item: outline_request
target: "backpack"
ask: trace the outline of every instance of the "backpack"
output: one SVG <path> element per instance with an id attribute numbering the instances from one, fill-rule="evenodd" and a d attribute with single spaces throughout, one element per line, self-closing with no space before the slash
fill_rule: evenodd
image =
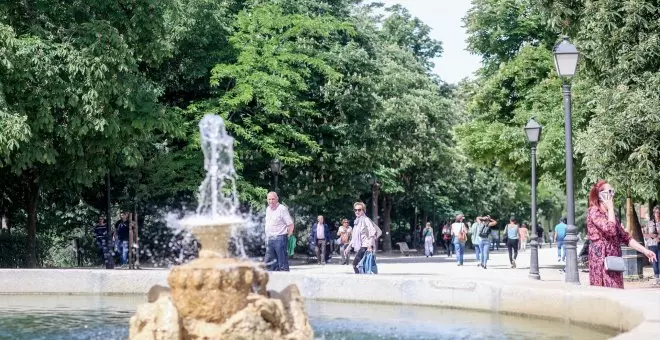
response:
<path id="1" fill-rule="evenodd" d="M 556 228 L 555 230 L 557 238 L 558 241 L 562 241 L 565 239 L 566 233 L 566 226 L 562 227 L 564 228 Z"/>
<path id="2" fill-rule="evenodd" d="M 461 228 L 459 234 L 457 235 L 457 239 L 459 242 L 460 243 L 465 243 L 467 239 L 467 233 L 463 224 L 461 222 Z"/>
<path id="3" fill-rule="evenodd" d="M 490 228 L 488 224 L 486 223 L 479 226 L 479 236 L 482 238 L 488 238 L 490 235 Z"/>

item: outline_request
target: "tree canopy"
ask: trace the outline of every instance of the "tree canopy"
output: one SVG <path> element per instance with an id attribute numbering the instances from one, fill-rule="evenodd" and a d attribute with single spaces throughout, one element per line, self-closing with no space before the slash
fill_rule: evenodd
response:
<path id="1" fill-rule="evenodd" d="M 37 2 L 7 2 L 0 4 L 0 215 L 7 220 L 12 237 L 0 242 L 25 243 L 25 259 L 0 263 L 9 266 L 59 265 L 68 237 L 89 237 L 89 217 L 106 209 L 105 190 L 110 189 L 112 209 L 137 211 L 150 255 L 163 256 L 171 231 L 164 226 L 166 212 L 193 210 L 198 186 L 204 176 L 197 123 L 207 113 L 222 115 L 235 142 L 235 164 L 242 210 L 262 210 L 266 192 L 275 188 L 269 164 L 275 157 L 283 163 L 279 184 L 281 200 L 293 209 L 303 246 L 307 223 L 320 214 L 332 222 L 351 217 L 351 203 L 358 200 L 368 203 L 370 214 L 383 225 L 385 250 L 418 225 L 431 220 L 436 226 L 460 212 L 471 218 L 487 213 L 503 221 L 513 215 L 523 222 L 529 220 L 530 156 L 522 128 L 532 116 L 545 127 L 538 149 L 540 217 L 553 222 L 561 216 L 564 186 L 564 122 L 561 91 L 562 80 L 555 74 L 552 50 L 561 35 L 568 34 L 582 53 L 577 76 L 572 80 L 577 182 L 581 184 L 577 200 L 584 200 L 585 189 L 597 178 L 606 178 L 638 199 L 657 200 L 660 180 L 656 166 L 660 159 L 658 69 L 657 4 L 651 1 L 575 1 L 475 0 L 465 19 L 468 49 L 483 59 L 476 78 L 449 85 L 432 72 L 434 59 L 442 55 L 443 43 L 432 38 L 430 27 L 403 7 L 349 0 L 295 0 L 223 1 L 201 0 L 71 1 L 46 0 Z M 111 188 L 104 180 L 110 174 Z"/>

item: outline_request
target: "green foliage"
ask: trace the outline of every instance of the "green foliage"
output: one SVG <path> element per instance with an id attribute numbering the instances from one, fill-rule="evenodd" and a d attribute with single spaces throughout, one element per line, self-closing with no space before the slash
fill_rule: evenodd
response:
<path id="1" fill-rule="evenodd" d="M 496 71 L 502 62 L 507 62 L 517 56 L 521 48 L 529 44 L 536 46 L 553 44 L 556 36 L 546 25 L 546 18 L 534 1 L 526 0 L 475 0 L 467 15 L 463 20 L 466 26 L 468 49 L 472 52 L 482 56 L 484 65 L 482 72 L 489 74 Z"/>
<path id="2" fill-rule="evenodd" d="M 478 81 L 449 86 L 430 73 L 432 62 L 442 51 L 442 43 L 430 38 L 430 28 L 399 5 L 381 10 L 382 5 L 349 0 L 286 0 L 264 1 L 161 0 L 69 2 L 45 0 L 28 7 L 24 1 L 0 5 L 0 185 L 0 215 L 11 216 L 12 236 L 25 239 L 28 248 L 38 249 L 41 266 L 72 266 L 71 238 L 90 239 L 86 230 L 105 203 L 104 175 L 110 171 L 112 206 L 139 211 L 147 254 L 158 265 L 177 252 L 170 244 L 178 237 L 164 225 L 163 212 L 191 210 L 203 171 L 197 123 L 205 113 L 221 114 L 235 140 L 235 164 L 238 174 L 238 189 L 244 209 L 260 210 L 273 179 L 268 164 L 277 156 L 284 164 L 279 183 L 281 198 L 295 214 L 300 246 L 305 246 L 308 221 L 320 213 L 330 222 L 352 216 L 351 203 L 357 200 L 379 204 L 385 227 L 396 226 L 396 236 L 404 238 L 405 229 L 422 219 L 445 219 L 460 211 L 472 216 L 485 213 L 504 218 L 529 215 L 528 154 L 521 128 L 532 114 L 546 127 L 539 151 L 540 166 L 549 184 L 539 186 L 540 205 L 547 214 L 556 214 L 563 150 L 561 102 L 549 48 L 554 37 L 543 24 L 544 14 L 526 1 L 477 1 L 466 22 L 471 33 L 470 49 L 483 55 L 486 67 Z M 588 87 L 586 82 L 576 85 L 576 94 Z M 372 202 L 376 188 L 380 192 L 379 202 Z M 578 118 L 575 125 L 586 126 L 586 119 Z M 248 246 L 259 250 L 263 244 Z"/>
<path id="3" fill-rule="evenodd" d="M 382 24 L 381 39 L 386 42 L 396 45 L 412 54 L 428 70 L 433 68 L 432 59 L 441 55 L 442 51 L 442 42 L 430 38 L 431 28 L 418 18 L 412 16 L 409 11 L 400 5 L 395 5 L 386 9 L 388 16 L 383 20 Z"/>

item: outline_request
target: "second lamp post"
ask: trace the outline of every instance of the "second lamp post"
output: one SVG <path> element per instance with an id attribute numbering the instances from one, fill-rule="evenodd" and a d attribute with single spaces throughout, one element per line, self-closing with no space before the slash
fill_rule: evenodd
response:
<path id="1" fill-rule="evenodd" d="M 574 283 L 579 284 L 579 276 L 577 260 L 577 230 L 575 223 L 574 191 L 573 174 L 572 122 L 571 115 L 571 85 L 570 81 L 576 71 L 579 55 L 577 48 L 569 42 L 568 38 L 564 37 L 562 41 L 554 47 L 554 54 L 556 70 L 563 81 L 562 91 L 563 93 L 565 136 L 566 183 L 566 196 L 567 226 L 565 240 L 566 250 L 566 258 L 565 281 L 569 283 Z"/>
<path id="2" fill-rule="evenodd" d="M 529 278 L 540 280 L 539 266 L 538 261 L 538 241 L 536 216 L 537 212 L 536 199 L 536 185 L 537 181 L 536 174 L 536 147 L 541 138 L 542 126 L 536 122 L 534 117 L 532 117 L 525 127 L 526 136 L 531 148 L 531 222 L 532 232 L 530 245 L 531 249 L 530 268 Z"/>
<path id="3" fill-rule="evenodd" d="M 282 164 L 280 160 L 276 158 L 270 162 L 271 171 L 274 177 L 274 191 L 279 194 L 278 179 L 279 176 L 281 172 Z"/>

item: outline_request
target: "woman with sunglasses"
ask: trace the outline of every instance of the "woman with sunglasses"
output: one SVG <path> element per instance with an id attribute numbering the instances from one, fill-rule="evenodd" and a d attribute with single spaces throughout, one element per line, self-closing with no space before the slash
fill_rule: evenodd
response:
<path id="1" fill-rule="evenodd" d="M 356 252 L 356 254 L 352 264 L 355 274 L 359 274 L 360 272 L 358 266 L 360 262 L 365 255 L 366 252 L 373 252 L 377 232 L 373 222 L 365 214 L 366 207 L 364 203 L 360 202 L 356 202 L 353 206 L 356 217 L 354 223 L 350 245 L 344 251 L 344 255 L 348 256 L 351 246 Z"/>
<path id="2" fill-rule="evenodd" d="M 636 241 L 623 229 L 620 222 L 616 219 L 613 204 L 614 190 L 607 181 L 602 180 L 594 184 L 589 193 L 589 205 L 587 219 L 587 232 L 588 238 L 591 242 L 589 248 L 589 276 L 591 285 L 624 289 L 622 272 L 607 270 L 605 264 L 606 257 L 611 256 L 622 257 L 621 243 L 625 244 L 648 257 L 651 263 L 657 261 L 656 254 L 652 252 Z"/>

